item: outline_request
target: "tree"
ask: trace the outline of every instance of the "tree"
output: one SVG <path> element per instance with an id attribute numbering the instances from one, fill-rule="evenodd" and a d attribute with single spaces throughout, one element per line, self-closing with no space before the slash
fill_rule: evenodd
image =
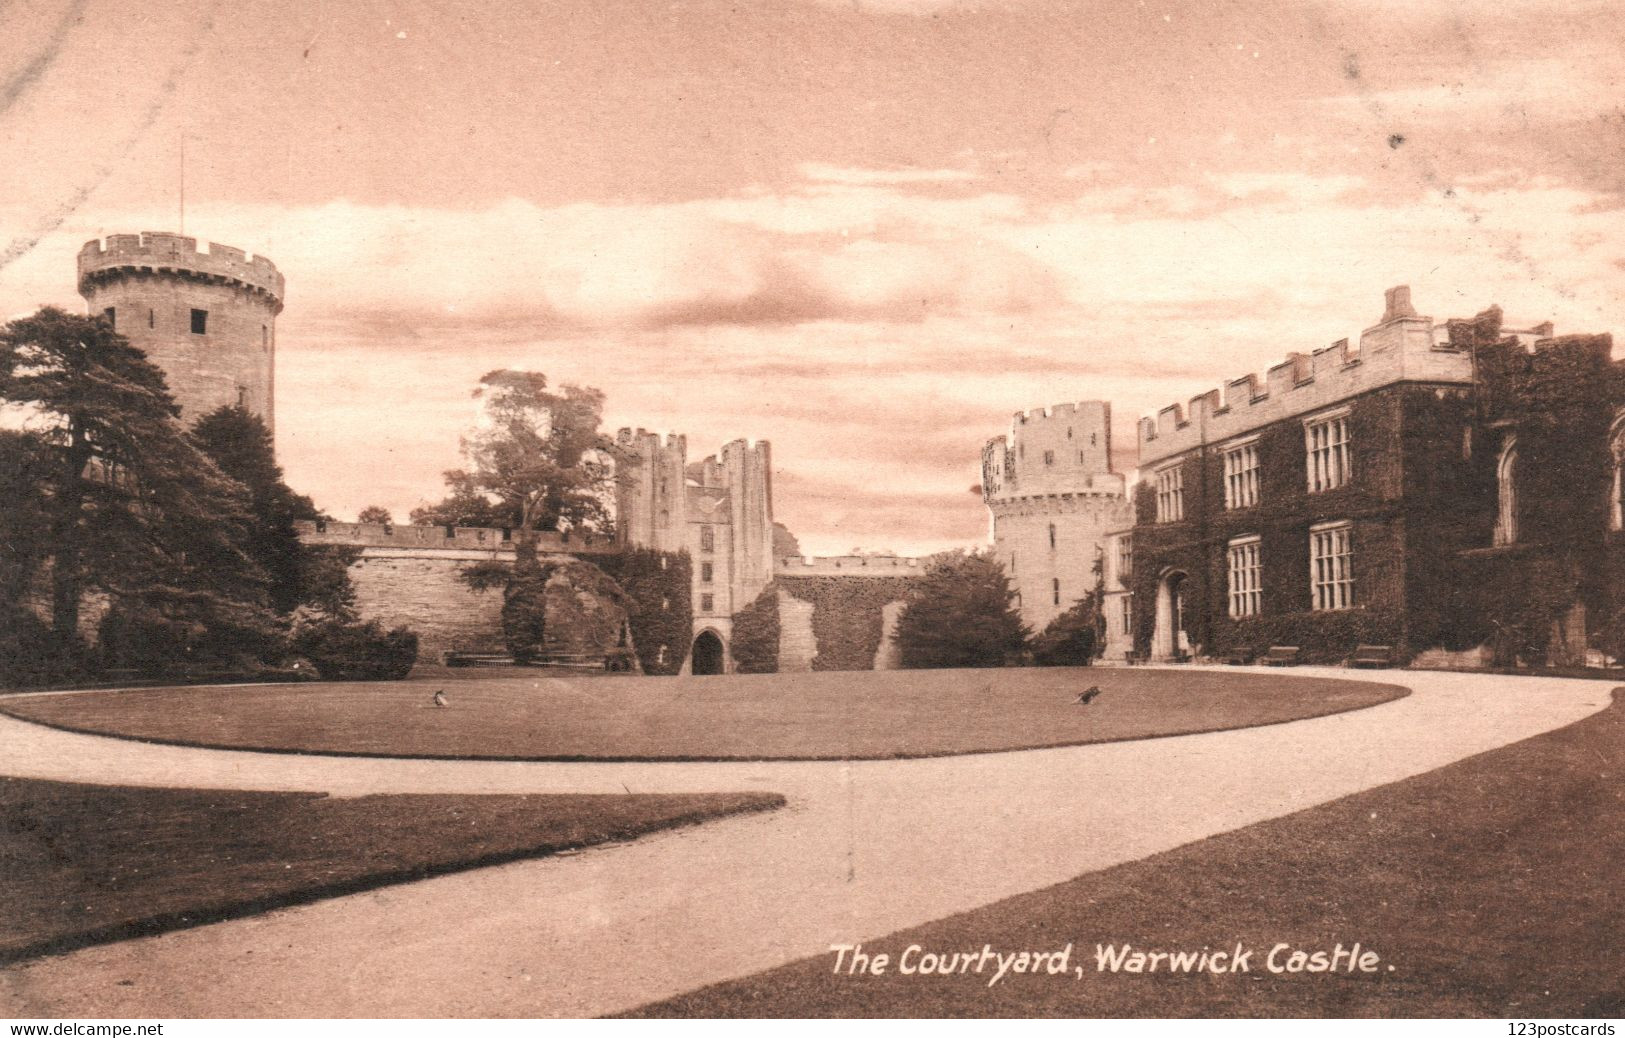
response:
<path id="1" fill-rule="evenodd" d="M 1104 651 L 1106 638 L 1104 567 L 1104 555 L 1097 554 L 1092 569 L 1095 580 L 1094 587 L 1068 609 L 1054 618 L 1032 641 L 1031 647 L 1035 663 L 1046 666 L 1087 666 Z"/>
<path id="2" fill-rule="evenodd" d="M 20 406 L 26 415 L 45 536 L 39 550 L 49 558 L 50 643 L 59 661 L 80 659 L 80 609 L 87 593 L 102 593 L 126 616 L 150 616 L 187 631 L 192 643 L 218 650 L 228 646 L 257 647 L 272 632 L 263 606 L 265 576 L 244 551 L 247 494 L 198 450 L 184 432 L 161 372 L 107 322 L 48 308 L 0 327 L 0 401 Z"/>
<path id="3" fill-rule="evenodd" d="M 472 395 L 484 404 L 480 426 L 460 442 L 467 467 L 444 473 L 450 495 L 438 504 L 411 512 L 412 521 L 419 524 L 503 527 L 512 530 L 515 559 L 511 568 L 494 563 L 471 567 L 461 575 L 469 586 L 480 591 L 500 584 L 505 592 L 502 619 L 505 641 L 517 660 L 528 658 L 544 642 L 548 580 L 553 570 L 537 561 L 536 546 L 538 532 L 558 530 L 611 534 L 612 524 L 606 501 L 612 484 L 607 441 L 599 432 L 604 397 L 599 390 L 567 385 L 558 393 L 548 392 L 546 376 L 535 372 L 496 370 L 485 374 Z"/>
<path id="4" fill-rule="evenodd" d="M 196 443 L 224 473 L 247 489 L 249 497 L 247 552 L 269 576 L 269 603 L 278 614 L 286 614 L 304 601 L 305 551 L 294 524 L 298 521 L 323 518 L 309 497 L 294 492 L 286 485 L 280 466 L 276 463 L 271 433 L 260 417 L 239 406 L 224 406 L 198 419 L 191 432 Z"/>
<path id="5" fill-rule="evenodd" d="M 358 513 L 357 522 L 364 524 L 372 524 L 393 525 L 393 519 L 390 511 L 380 506 L 372 505 L 364 508 Z"/>
<path id="6" fill-rule="evenodd" d="M 49 557 L 48 530 L 51 518 L 42 491 L 51 461 L 40 438 L 25 432 L 0 429 L 0 499 L 6 503 L 0 510 L 0 684 L 34 684 L 50 679 L 53 670 L 49 628 L 30 610 L 30 601 L 39 584 Z"/>
<path id="7" fill-rule="evenodd" d="M 480 427 L 461 441 L 466 467 L 444 473 L 450 494 L 438 504 L 412 511 L 412 522 L 427 525 L 499 526 L 513 530 L 518 559 L 534 558 L 535 533 L 546 530 L 568 530 L 609 534 L 613 527 L 606 501 L 611 487 L 611 471 L 605 450 L 609 444 L 599 432 L 604 396 L 599 390 L 567 385 L 558 393 L 548 392 L 546 376 L 535 372 L 499 370 L 486 373 L 472 395 L 484 404 Z"/>
<path id="8" fill-rule="evenodd" d="M 1030 631 L 1022 624 L 1015 602 L 1015 596 L 1001 567 L 985 552 L 968 553 L 956 551 L 933 557 L 928 568 L 911 589 L 897 624 L 896 638 L 905 668 L 1000 667 L 1019 657 Z"/>

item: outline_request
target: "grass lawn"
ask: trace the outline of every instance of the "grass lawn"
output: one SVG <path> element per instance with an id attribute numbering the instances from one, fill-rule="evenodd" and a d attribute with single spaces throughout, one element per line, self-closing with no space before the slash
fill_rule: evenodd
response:
<path id="1" fill-rule="evenodd" d="M 494 677 L 441 676 L 407 682 L 144 689 L 0 698 L 0 712 L 78 731 L 214 747 L 413 757 L 556 760 L 826 759 L 915 757 L 1123 740 L 1269 724 L 1366 707 L 1407 694 L 1397 685 L 1316 678 L 1181 670 L 1055 669 L 861 672 L 666 678 L 624 677 L 558 677 L 530 672 Z M 1078 693 L 1098 683 L 1104 693 L 1087 707 L 1076 704 Z M 445 689 L 450 705 L 437 709 L 430 701 L 435 689 Z"/>
<path id="2" fill-rule="evenodd" d="M 395 795 L 334 799 L 317 794 L 141 789 L 0 778 L 0 962 L 207 923 L 434 875 L 618 840 L 731 814 L 781 807 L 783 799 L 773 794 L 643 795 Z"/>
<path id="3" fill-rule="evenodd" d="M 889 953 L 893 965 L 883 977 L 835 975 L 831 953 L 640 1009 L 647 1016 L 1056 1017 L 1352 1016 L 1549 1018 L 1618 1016 L 1625 1012 L 1625 702 L 1617 690 L 1613 707 L 1577 724 L 1413 778 L 865 943 L 865 953 Z M 1012 973 L 989 988 L 992 975 L 899 976 L 897 958 L 912 944 L 932 952 L 1060 950 L 1070 942 L 1082 974 Z M 1255 951 L 1248 971 L 1220 975 L 1096 972 L 1096 944 L 1127 944 L 1148 950 L 1229 949 L 1238 942 Z M 1263 960 L 1277 943 L 1331 951 L 1337 942 L 1379 954 L 1376 973 L 1270 973 Z"/>

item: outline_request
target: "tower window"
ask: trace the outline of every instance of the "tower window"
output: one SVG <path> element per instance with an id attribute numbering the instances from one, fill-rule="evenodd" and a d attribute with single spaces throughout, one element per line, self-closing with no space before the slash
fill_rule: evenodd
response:
<path id="1" fill-rule="evenodd" d="M 262 324 L 262 346 L 268 348 L 269 344 L 269 337 L 268 326 Z"/>
<path id="2" fill-rule="evenodd" d="M 149 328 L 155 328 L 155 310 L 150 308 L 149 309 L 149 317 L 148 324 Z"/>
<path id="3" fill-rule="evenodd" d="M 1061 588 L 1059 579 L 1055 577 L 1052 581 L 1053 604 L 1058 606 L 1061 602 Z"/>
<path id="4" fill-rule="evenodd" d="M 190 321 L 191 332 L 194 334 L 207 334 L 207 325 L 208 311 L 200 309 L 192 309 Z"/>
<path id="5" fill-rule="evenodd" d="M 1044 453 L 1044 463 L 1046 466 L 1053 465 L 1054 461 L 1054 450 L 1046 450 Z"/>
<path id="6" fill-rule="evenodd" d="M 709 525 L 702 525 L 700 532 L 700 548 L 702 552 L 709 553 L 715 551 L 715 539 L 714 528 Z"/>
<path id="7" fill-rule="evenodd" d="M 1052 550 L 1056 548 L 1057 544 L 1057 533 L 1055 523 L 1049 523 L 1048 530 L 1049 545 Z"/>
<path id="8" fill-rule="evenodd" d="M 108 307 L 104 309 L 104 315 L 107 321 L 110 326 L 116 327 L 116 308 L 112 307 Z"/>
<path id="9" fill-rule="evenodd" d="M 701 594 L 701 613 L 711 613 L 714 609 L 714 596 L 711 594 Z"/>
<path id="10" fill-rule="evenodd" d="M 713 582 L 714 572 L 713 564 L 708 562 L 701 565 L 701 583 L 709 583 Z"/>

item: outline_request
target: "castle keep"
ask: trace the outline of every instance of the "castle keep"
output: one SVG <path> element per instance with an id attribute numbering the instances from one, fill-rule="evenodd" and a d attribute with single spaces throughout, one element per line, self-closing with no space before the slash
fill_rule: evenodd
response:
<path id="1" fill-rule="evenodd" d="M 1132 509 L 1126 493 L 1125 477 L 1111 468 L 1110 403 L 1089 400 L 1015 414 L 1009 434 L 987 441 L 982 453 L 982 493 L 990 514 L 993 550 L 1016 591 L 1023 621 L 1036 633 L 1096 587 L 1109 533 L 1132 524 Z"/>
<path id="2" fill-rule="evenodd" d="M 214 242 L 201 252 L 195 239 L 165 232 L 114 235 L 85 243 L 78 256 L 78 288 L 92 315 L 100 314 L 164 371 L 170 390 L 188 423 L 221 406 L 241 406 L 259 416 L 274 431 L 274 366 L 276 317 L 283 309 L 284 279 L 271 260 Z"/>

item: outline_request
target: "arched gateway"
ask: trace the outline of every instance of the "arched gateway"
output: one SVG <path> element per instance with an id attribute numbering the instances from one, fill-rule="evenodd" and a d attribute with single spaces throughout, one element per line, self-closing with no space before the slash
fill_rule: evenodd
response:
<path id="1" fill-rule="evenodd" d="M 691 655 L 691 673 L 695 675 L 718 675 L 725 673 L 724 658 L 724 647 L 721 639 L 714 631 L 706 630 L 697 636 L 693 644 Z"/>
<path id="2" fill-rule="evenodd" d="M 1185 587 L 1188 577 L 1182 570 L 1168 570 L 1162 577 L 1157 588 L 1155 625 L 1151 648 L 1152 658 L 1164 660 L 1187 655 L 1190 650 L 1190 643 L 1185 631 Z"/>

